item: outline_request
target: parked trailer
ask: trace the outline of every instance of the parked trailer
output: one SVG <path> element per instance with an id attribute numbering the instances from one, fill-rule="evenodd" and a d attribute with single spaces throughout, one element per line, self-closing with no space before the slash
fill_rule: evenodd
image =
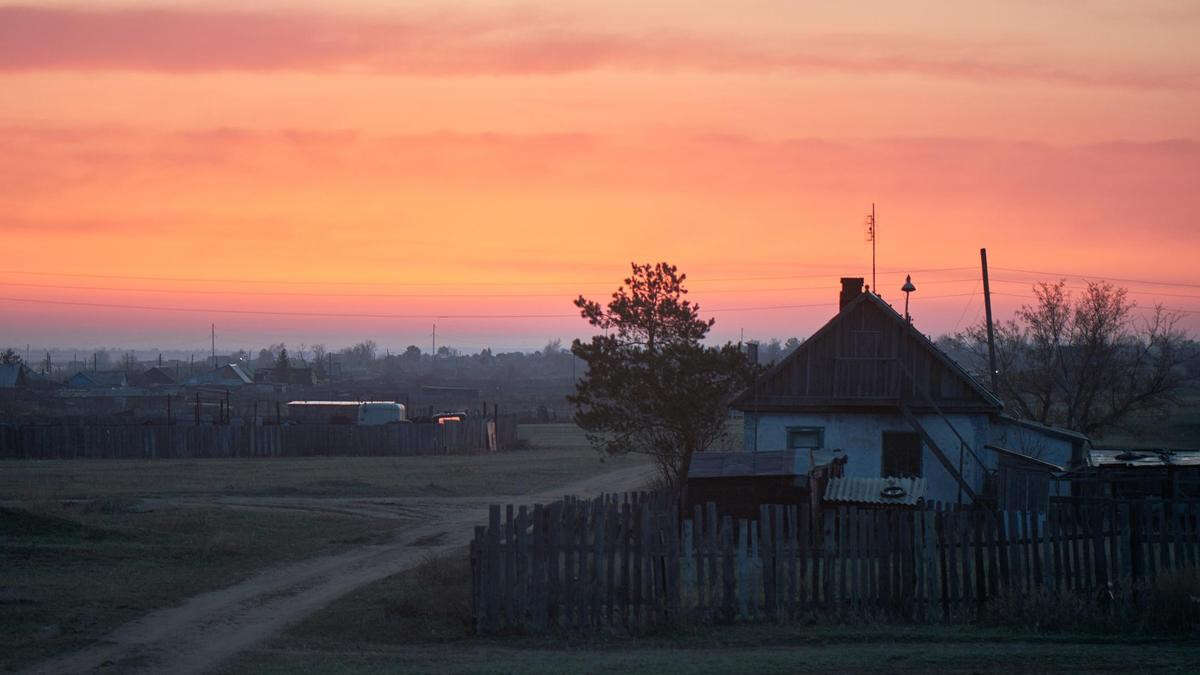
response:
<path id="1" fill-rule="evenodd" d="M 308 424 L 356 424 L 364 426 L 370 426 L 407 421 L 405 405 L 390 401 L 292 401 L 287 404 L 289 421 Z"/>

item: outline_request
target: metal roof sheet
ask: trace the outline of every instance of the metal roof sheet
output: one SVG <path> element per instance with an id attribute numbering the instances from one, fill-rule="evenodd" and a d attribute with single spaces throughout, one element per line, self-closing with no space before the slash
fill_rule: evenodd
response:
<path id="1" fill-rule="evenodd" d="M 924 478 L 867 478 L 843 477 L 829 479 L 823 499 L 828 502 L 839 502 L 915 506 L 926 494 L 926 482 Z"/>
<path id="2" fill-rule="evenodd" d="M 1137 450 L 1131 449 L 1094 449 L 1088 452 L 1088 462 L 1091 467 L 1112 466 L 1132 467 L 1134 468 L 1174 466 L 1200 466 L 1200 451 Z"/>

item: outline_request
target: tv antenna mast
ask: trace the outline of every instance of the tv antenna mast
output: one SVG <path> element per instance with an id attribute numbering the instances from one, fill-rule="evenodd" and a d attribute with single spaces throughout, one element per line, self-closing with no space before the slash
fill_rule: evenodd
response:
<path id="1" fill-rule="evenodd" d="M 875 292 L 878 296 L 878 287 L 876 281 L 876 251 L 877 229 L 877 222 L 875 206 L 872 202 L 872 210 L 866 219 L 866 234 L 867 240 L 872 244 L 872 264 L 871 287 L 876 289 Z"/>

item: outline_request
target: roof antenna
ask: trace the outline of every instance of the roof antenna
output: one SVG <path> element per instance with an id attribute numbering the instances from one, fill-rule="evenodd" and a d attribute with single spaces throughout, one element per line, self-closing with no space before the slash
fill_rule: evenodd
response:
<path id="1" fill-rule="evenodd" d="M 877 222 L 875 209 L 875 205 L 873 202 L 871 214 L 867 217 L 866 222 L 867 227 L 866 232 L 867 239 L 872 245 L 872 271 L 871 286 L 877 289 L 876 272 L 876 250 L 877 228 Z"/>

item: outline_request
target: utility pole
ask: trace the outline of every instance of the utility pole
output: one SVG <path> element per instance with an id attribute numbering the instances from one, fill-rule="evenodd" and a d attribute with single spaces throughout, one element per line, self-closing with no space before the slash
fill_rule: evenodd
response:
<path id="1" fill-rule="evenodd" d="M 995 345 L 989 281 L 986 248 L 981 248 L 980 252 L 981 258 L 982 276 L 987 334 L 989 357 L 989 367 L 991 384 L 993 393 L 998 395 L 999 390 L 998 381 L 998 371 L 996 366 Z"/>
<path id="2" fill-rule="evenodd" d="M 431 358 L 436 359 L 436 353 L 437 355 L 436 346 L 436 322 L 434 322 L 432 328 Z"/>
<path id="3" fill-rule="evenodd" d="M 213 370 L 217 367 L 215 351 L 215 322 L 211 326 L 211 342 Z"/>

